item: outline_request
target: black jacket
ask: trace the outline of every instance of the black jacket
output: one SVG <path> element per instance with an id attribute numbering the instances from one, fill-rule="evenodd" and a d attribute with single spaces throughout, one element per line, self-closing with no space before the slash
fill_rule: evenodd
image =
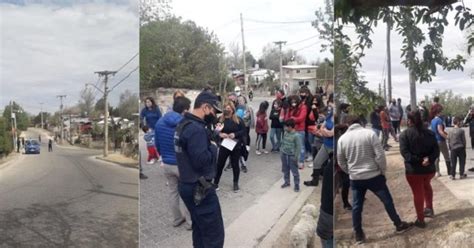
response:
<path id="1" fill-rule="evenodd" d="M 373 128 L 378 130 L 382 130 L 381 122 L 380 118 L 376 112 L 374 110 L 370 115 L 370 120 L 372 127 Z"/>
<path id="2" fill-rule="evenodd" d="M 211 138 L 211 131 L 205 128 L 206 123 L 204 121 L 190 113 L 186 113 L 183 119 L 178 126 L 182 125 L 186 121 L 190 121 L 190 124 L 186 125 L 178 137 L 175 136 L 175 146 L 176 156 L 180 177 L 180 181 L 184 183 L 196 183 L 201 175 L 210 180 L 214 178 L 216 173 L 217 147 L 210 142 Z"/>
<path id="3" fill-rule="evenodd" d="M 283 128 L 283 124 L 279 121 L 280 113 L 282 109 L 278 110 L 274 108 L 272 108 L 271 112 L 269 117 L 271 121 L 271 128 Z"/>
<path id="4" fill-rule="evenodd" d="M 440 152 L 435 136 L 433 132 L 427 129 L 423 129 L 420 131 L 413 127 L 410 127 L 401 133 L 400 138 L 400 152 L 404 159 L 405 168 L 406 174 L 428 174 L 436 172 L 435 162 L 438 157 Z M 424 157 L 429 157 L 430 164 L 427 166 L 422 166 L 422 162 Z"/>
<path id="5" fill-rule="evenodd" d="M 224 124 L 224 128 L 219 132 L 223 133 L 228 134 L 234 133 L 235 137 L 239 142 L 243 142 L 243 139 L 246 135 L 246 129 L 243 121 L 240 117 L 239 119 L 239 123 L 235 123 L 232 119 L 225 119 L 223 123 Z"/>

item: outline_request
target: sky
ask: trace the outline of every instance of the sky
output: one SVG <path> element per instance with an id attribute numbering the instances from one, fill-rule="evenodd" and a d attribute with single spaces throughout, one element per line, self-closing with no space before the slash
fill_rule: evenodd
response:
<path id="1" fill-rule="evenodd" d="M 460 94 L 464 97 L 470 96 L 474 97 L 474 78 L 470 77 L 470 73 L 474 71 L 474 52 L 465 66 L 464 64 L 464 71 L 443 71 L 441 67 L 437 67 L 437 75 L 432 77 L 432 82 L 428 83 L 417 83 L 417 103 L 426 95 L 431 96 L 437 89 L 442 91 L 451 89 L 454 94 Z M 386 25 L 382 23 L 375 28 L 371 38 L 373 42 L 373 47 L 366 50 L 366 54 L 362 61 L 361 75 L 370 83 L 366 86 L 377 93 L 380 82 L 383 90 L 383 74 L 387 75 L 386 56 Z M 401 63 L 402 59 L 401 57 L 402 37 L 394 30 L 391 31 L 391 59 L 392 81 L 392 97 L 398 98 L 402 98 L 402 105 L 409 105 L 410 98 L 408 69 Z M 465 56 L 467 53 L 465 47 L 466 42 L 465 33 L 459 30 L 459 27 L 454 27 L 454 11 L 448 15 L 449 25 L 445 30 L 443 41 L 443 50 L 444 54 L 451 58 L 458 54 Z M 354 29 L 349 26 L 344 28 L 346 32 L 354 41 L 355 35 Z M 464 0 L 466 6 L 474 10 L 474 0 Z M 426 28 L 421 29 L 426 32 Z"/>
<path id="2" fill-rule="evenodd" d="M 60 102 L 56 95 L 68 95 L 64 100 L 64 107 L 71 107 L 78 103 L 80 91 L 84 88 L 87 82 L 103 88 L 102 82 L 94 72 L 106 70 L 117 70 L 134 56 L 138 51 L 139 28 L 138 1 L 134 0 L 104 0 L 100 1 L 86 0 L 72 1 L 38 0 L 32 1 L 24 0 L 22 1 L 0 1 L 0 91 L 0 110 L 12 100 L 18 102 L 28 113 L 37 114 L 41 111 L 41 103 L 44 112 L 54 112 L 59 110 Z M 110 104 L 116 107 L 120 94 L 126 90 L 138 93 L 139 71 L 135 71 L 109 94 Z M 109 79 L 109 87 L 117 83 L 138 66 L 138 55 L 113 77 Z M 103 94 L 94 90 L 97 101 Z"/>
<path id="3" fill-rule="evenodd" d="M 311 26 L 311 21 L 315 20 L 315 11 L 320 8 L 324 8 L 324 1 L 295 0 L 291 1 L 285 0 L 264 0 L 260 1 L 250 0 L 231 1 L 227 0 L 202 0 L 198 1 L 180 0 L 171 0 L 171 13 L 177 16 L 181 16 L 185 20 L 192 20 L 199 26 L 207 28 L 215 33 L 222 44 L 228 49 L 228 45 L 233 42 L 237 42 L 242 49 L 242 42 L 240 20 L 240 12 L 243 16 L 243 21 L 245 42 L 246 50 L 250 51 L 257 60 L 260 57 L 264 46 L 275 41 L 287 41 L 288 45 L 283 47 L 283 51 L 287 48 L 298 50 L 298 54 L 302 55 L 308 62 L 317 61 L 318 58 L 323 59 L 331 56 L 329 52 L 321 53 L 320 48 L 321 41 L 317 38 L 317 30 Z M 254 21 L 275 22 L 284 22 L 307 21 L 303 23 L 282 24 L 280 23 L 263 23 Z"/>

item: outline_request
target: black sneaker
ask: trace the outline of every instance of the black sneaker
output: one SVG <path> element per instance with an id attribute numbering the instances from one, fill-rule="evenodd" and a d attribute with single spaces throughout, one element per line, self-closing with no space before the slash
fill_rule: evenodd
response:
<path id="1" fill-rule="evenodd" d="M 285 183 L 281 185 L 281 188 L 285 188 L 290 186 L 290 183 Z"/>
<path id="2" fill-rule="evenodd" d="M 415 226 L 419 228 L 424 228 L 426 227 L 426 223 L 424 221 L 420 221 L 417 219 L 414 223 Z"/>
<path id="3" fill-rule="evenodd" d="M 351 211 L 352 210 L 352 206 L 350 204 L 346 204 L 346 206 L 345 204 L 343 208 L 346 210 Z"/>
<path id="4" fill-rule="evenodd" d="M 234 193 L 236 193 L 240 191 L 239 187 L 237 183 L 234 183 L 233 188 Z"/>
<path id="5" fill-rule="evenodd" d="M 218 191 L 220 190 L 220 189 L 218 185 L 219 184 L 214 184 L 213 186 L 217 192 Z"/>
<path id="6" fill-rule="evenodd" d="M 355 232 L 355 234 L 356 244 L 360 244 L 364 243 L 366 238 L 364 232 L 362 231 L 360 232 Z"/>
<path id="7" fill-rule="evenodd" d="M 242 164 L 241 169 L 243 173 L 247 173 L 247 168 L 244 164 L 243 166 Z"/>
<path id="8" fill-rule="evenodd" d="M 148 178 L 145 174 L 141 173 L 139 175 L 141 180 L 142 179 L 147 179 Z"/>
<path id="9" fill-rule="evenodd" d="M 464 174 L 460 176 L 460 179 L 464 179 L 467 178 L 467 174 Z"/>
<path id="10" fill-rule="evenodd" d="M 413 223 L 409 223 L 405 222 L 402 221 L 396 228 L 396 232 L 398 233 L 402 233 L 412 228 L 413 227 Z"/>
<path id="11" fill-rule="evenodd" d="M 468 170 L 468 171 L 473 172 L 474 172 L 474 167 L 469 169 Z"/>
<path id="12" fill-rule="evenodd" d="M 228 163 L 226 167 L 225 166 L 224 171 L 226 171 L 232 168 L 232 167 L 231 163 Z"/>
<path id="13" fill-rule="evenodd" d="M 434 217 L 434 213 L 433 209 L 425 208 L 424 211 L 424 216 L 429 218 L 433 218 Z"/>
<path id="14" fill-rule="evenodd" d="M 309 181 L 304 181 L 304 185 L 311 187 L 315 187 L 319 185 L 317 184 L 320 183 L 316 180 L 311 180 Z"/>

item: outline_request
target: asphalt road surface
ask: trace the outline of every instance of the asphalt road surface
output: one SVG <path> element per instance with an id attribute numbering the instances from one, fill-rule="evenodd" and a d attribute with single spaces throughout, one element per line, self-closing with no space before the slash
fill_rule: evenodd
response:
<path id="1" fill-rule="evenodd" d="M 28 155 L 22 154 L 17 160 L 5 165 L 0 165 L 0 247 L 138 247 L 138 170 L 124 167 L 96 160 L 94 156 L 100 154 L 100 151 L 53 145 L 53 152 L 48 152 L 47 137 L 42 136 L 41 154 Z M 37 131 L 30 130 L 25 133 L 27 137 L 38 137 Z"/>

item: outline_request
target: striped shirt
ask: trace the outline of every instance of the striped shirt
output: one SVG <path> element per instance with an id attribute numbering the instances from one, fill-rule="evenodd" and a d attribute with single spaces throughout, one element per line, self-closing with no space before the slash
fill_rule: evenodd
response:
<path id="1" fill-rule="evenodd" d="M 341 169 L 349 174 L 351 180 L 364 180 L 373 178 L 379 175 L 384 175 L 386 170 L 386 162 L 385 153 L 379 139 L 373 131 L 368 129 L 363 128 L 360 124 L 353 124 L 348 129 L 346 133 L 339 138 L 338 143 L 337 159 Z"/>

